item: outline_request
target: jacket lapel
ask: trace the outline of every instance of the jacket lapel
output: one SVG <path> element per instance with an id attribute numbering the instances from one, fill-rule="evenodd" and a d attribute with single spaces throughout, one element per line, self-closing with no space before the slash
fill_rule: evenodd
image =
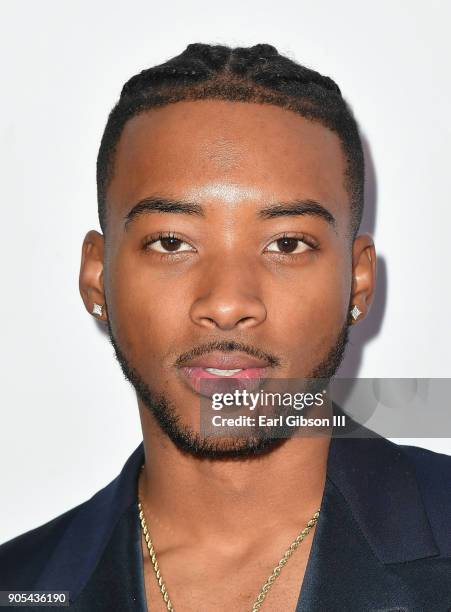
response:
<path id="1" fill-rule="evenodd" d="M 328 460 L 326 484 L 320 514 L 296 612 L 320 612 L 336 610 L 382 611 L 417 610 L 415 588 L 402 572 L 397 572 L 395 564 L 433 557 L 439 554 L 418 489 L 413 469 L 401 448 L 369 431 L 369 438 L 332 438 Z"/>

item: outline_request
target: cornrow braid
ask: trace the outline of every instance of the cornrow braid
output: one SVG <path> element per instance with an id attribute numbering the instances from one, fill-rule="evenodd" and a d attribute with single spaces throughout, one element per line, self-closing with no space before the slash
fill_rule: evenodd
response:
<path id="1" fill-rule="evenodd" d="M 192 43 L 180 54 L 159 65 L 144 70 L 133 76 L 123 85 L 119 100 L 110 112 L 101 141 L 97 161 L 97 190 L 99 222 L 104 235 L 107 228 L 107 216 L 106 197 L 108 186 L 114 174 L 114 160 L 117 145 L 126 121 L 147 110 L 184 100 L 216 99 L 267 104 L 272 104 L 297 113 L 310 120 L 319 122 L 337 134 L 340 139 L 347 161 L 345 184 L 350 197 L 351 211 L 350 237 L 354 238 L 360 225 L 363 211 L 364 171 L 364 157 L 357 124 L 336 83 L 330 78 L 299 64 L 280 54 L 274 46 L 267 44 L 232 48 L 227 46 Z"/>

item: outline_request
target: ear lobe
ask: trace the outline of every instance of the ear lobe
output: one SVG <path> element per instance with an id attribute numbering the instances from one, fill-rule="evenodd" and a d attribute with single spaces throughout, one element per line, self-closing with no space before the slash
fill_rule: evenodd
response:
<path id="1" fill-rule="evenodd" d="M 353 274 L 351 304 L 351 309 L 355 304 L 361 313 L 357 318 L 362 319 L 368 314 L 371 304 L 374 298 L 376 283 L 376 255 L 374 243 L 372 237 L 368 234 L 362 234 L 355 239 L 353 247 Z M 351 321 L 353 324 L 357 319 Z"/>
<path id="2" fill-rule="evenodd" d="M 105 299 L 103 278 L 104 236 L 93 229 L 86 234 L 82 245 L 81 260 L 79 279 L 79 291 L 86 308 L 89 313 L 95 315 L 97 319 L 103 320 L 107 319 L 106 303 Z M 103 307 L 94 309 L 94 304 Z"/>

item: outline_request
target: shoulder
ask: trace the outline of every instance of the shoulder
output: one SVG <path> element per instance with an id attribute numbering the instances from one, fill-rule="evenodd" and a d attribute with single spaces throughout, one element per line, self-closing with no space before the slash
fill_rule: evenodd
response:
<path id="1" fill-rule="evenodd" d="M 420 494 L 431 526 L 438 544 L 443 547 L 450 548 L 451 518 L 451 456 L 415 446 L 399 445 L 399 449 L 408 459 L 414 471 Z M 447 551 L 451 556 L 451 550 Z"/>
<path id="2" fill-rule="evenodd" d="M 442 494 L 446 496 L 451 500 L 451 456 L 420 447 L 407 445 L 397 445 L 402 453 L 406 455 L 413 467 L 419 484 L 425 492 L 430 495 Z"/>
<path id="3" fill-rule="evenodd" d="M 449 470 L 451 467 L 451 455 L 437 452 L 421 447 L 411 445 L 397 444 L 397 445 L 403 452 L 408 454 L 414 461 L 425 464 L 434 465 L 439 465 L 448 466 Z"/>
<path id="4" fill-rule="evenodd" d="M 30 589 L 40 575 L 53 551 L 63 536 L 74 517 L 87 502 L 84 502 L 38 527 L 28 531 L 0 545 L 0 590 L 19 589 Z"/>

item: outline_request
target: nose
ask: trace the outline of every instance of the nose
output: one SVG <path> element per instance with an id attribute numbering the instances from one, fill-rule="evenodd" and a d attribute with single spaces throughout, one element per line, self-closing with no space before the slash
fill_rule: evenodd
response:
<path id="1" fill-rule="evenodd" d="M 235 329 L 245 329 L 257 326 L 266 319 L 267 312 L 258 288 L 258 280 L 255 268 L 251 266 L 243 267 L 242 263 L 237 262 L 234 264 L 228 259 L 218 264 L 209 266 L 208 271 L 203 277 L 197 296 L 192 305 L 190 311 L 191 318 L 195 324 L 210 329 L 230 330 Z"/>

